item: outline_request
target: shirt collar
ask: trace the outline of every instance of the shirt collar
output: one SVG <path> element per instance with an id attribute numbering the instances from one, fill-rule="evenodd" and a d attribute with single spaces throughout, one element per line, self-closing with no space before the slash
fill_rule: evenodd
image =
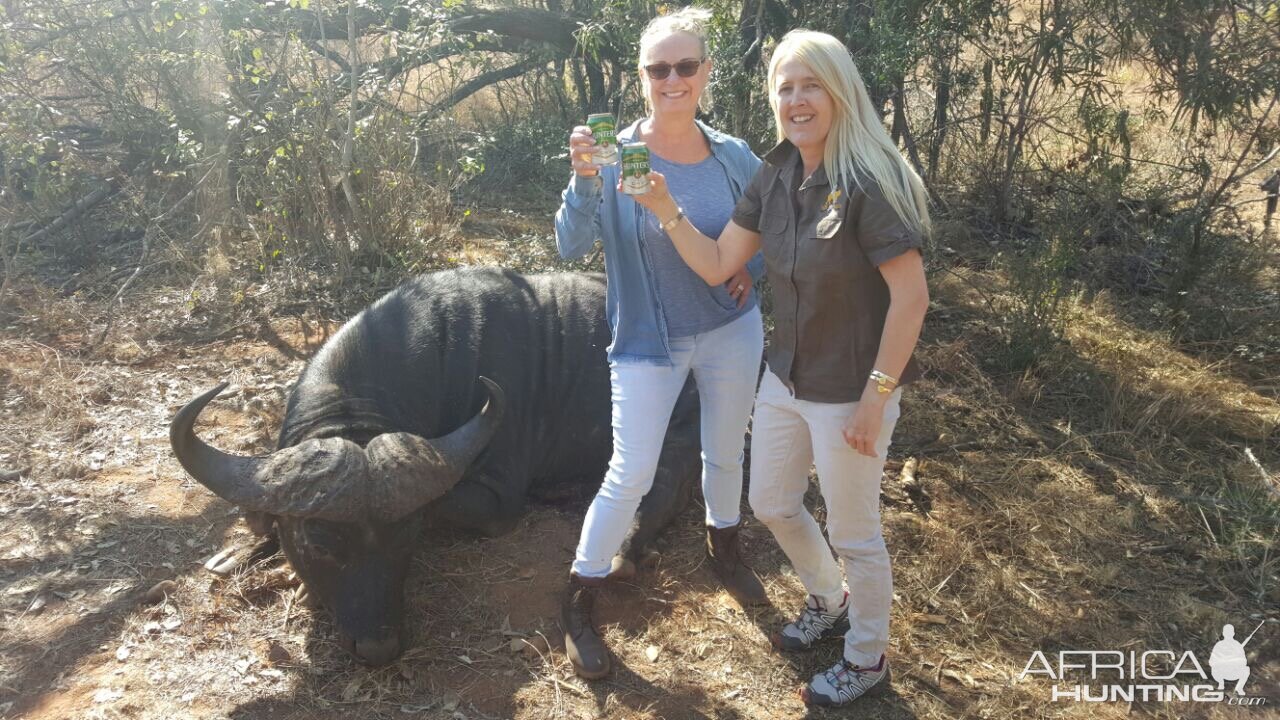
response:
<path id="1" fill-rule="evenodd" d="M 801 157 L 797 148 L 788 140 L 784 139 L 764 155 L 764 161 L 770 165 L 778 168 L 782 179 L 788 190 L 792 190 L 793 178 L 801 161 Z M 813 174 L 803 180 L 800 186 L 801 190 L 815 187 L 826 186 L 830 184 L 824 164 L 820 164 Z"/>
<path id="2" fill-rule="evenodd" d="M 695 119 L 695 123 L 704 136 L 712 146 L 720 146 L 729 141 L 729 136 L 714 129 L 699 120 Z M 624 129 L 616 134 L 618 140 L 625 143 L 633 141 L 639 129 L 639 125 L 646 118 L 642 118 L 635 121 Z"/>

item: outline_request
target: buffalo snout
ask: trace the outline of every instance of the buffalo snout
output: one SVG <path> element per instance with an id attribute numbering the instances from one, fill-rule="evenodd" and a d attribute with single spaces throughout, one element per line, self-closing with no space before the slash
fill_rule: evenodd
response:
<path id="1" fill-rule="evenodd" d="M 355 638 L 343 637 L 343 646 L 359 663 L 374 667 L 383 666 L 395 661 L 402 653 L 402 644 L 398 635 L 394 634 L 387 634 L 379 636 Z"/>

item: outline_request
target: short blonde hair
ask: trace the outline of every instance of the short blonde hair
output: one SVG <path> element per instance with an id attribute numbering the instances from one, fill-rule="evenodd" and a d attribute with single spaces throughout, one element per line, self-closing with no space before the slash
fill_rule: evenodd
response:
<path id="1" fill-rule="evenodd" d="M 922 180 L 902 156 L 885 128 L 881 116 L 873 106 L 850 52 L 838 39 L 826 33 L 795 29 L 784 36 L 772 55 L 768 75 L 769 100 L 775 115 L 778 141 L 786 139 L 776 93 L 778 69 L 786 60 L 798 59 L 811 71 L 832 99 L 835 112 L 825 146 L 823 162 L 832 185 L 847 188 L 858 186 L 860 177 L 876 182 L 885 198 L 908 227 L 927 235 L 931 228 L 926 191 Z"/>
<path id="2" fill-rule="evenodd" d="M 673 34 L 684 33 L 699 39 L 702 59 L 709 59 L 708 32 L 713 13 L 707 9 L 691 5 L 670 13 L 657 16 L 649 22 L 640 36 L 637 63 L 643 85 L 647 86 L 649 81 L 644 69 L 644 53 L 645 49 Z M 699 98 L 699 106 L 704 112 L 709 110 L 710 102 L 710 89 L 708 85 Z"/>

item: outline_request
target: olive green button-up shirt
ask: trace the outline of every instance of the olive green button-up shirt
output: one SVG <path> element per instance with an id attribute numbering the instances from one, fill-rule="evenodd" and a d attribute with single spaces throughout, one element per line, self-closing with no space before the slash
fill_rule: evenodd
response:
<path id="1" fill-rule="evenodd" d="M 890 299 L 888 288 L 877 266 L 910 250 L 924 248 L 921 236 L 908 228 L 872 181 L 864 180 L 858 188 L 832 188 L 822 165 L 809 178 L 803 178 L 800 152 L 786 140 L 765 155 L 764 162 L 734 209 L 733 220 L 738 226 L 760 233 L 768 277 L 774 296 L 774 331 L 767 352 L 768 366 L 799 399 L 835 403 L 859 401 L 876 359 Z M 902 386 L 918 378 L 921 373 L 913 357 L 898 379 Z"/>

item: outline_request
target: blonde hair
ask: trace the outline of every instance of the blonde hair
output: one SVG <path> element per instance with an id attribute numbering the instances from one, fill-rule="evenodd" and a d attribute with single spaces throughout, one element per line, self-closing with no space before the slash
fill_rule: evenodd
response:
<path id="1" fill-rule="evenodd" d="M 886 129 L 879 114 L 873 107 L 863 81 L 847 48 L 836 38 L 826 33 L 795 29 L 784 36 L 772 55 L 768 73 L 769 100 L 775 115 L 778 141 L 785 139 L 776 91 L 777 72 L 782 63 L 790 59 L 798 59 L 811 71 L 832 99 L 835 111 L 825 145 L 823 162 L 833 186 L 845 187 L 860 186 L 862 176 L 875 182 L 890 205 L 908 227 L 927 235 L 931 228 L 926 192 L 922 180 L 901 155 Z"/>
<path id="2" fill-rule="evenodd" d="M 649 80 L 644 69 L 644 50 L 659 41 L 677 33 L 684 33 L 699 39 L 701 54 L 704 61 L 710 59 L 708 40 L 709 24 L 714 14 L 709 10 L 691 5 L 670 13 L 658 16 L 649 22 L 640 36 L 637 64 L 643 86 L 648 88 Z M 710 111 L 711 93 L 709 83 L 699 98 L 699 106 L 705 113 Z M 645 101 L 647 106 L 649 100 L 645 92 Z"/>

